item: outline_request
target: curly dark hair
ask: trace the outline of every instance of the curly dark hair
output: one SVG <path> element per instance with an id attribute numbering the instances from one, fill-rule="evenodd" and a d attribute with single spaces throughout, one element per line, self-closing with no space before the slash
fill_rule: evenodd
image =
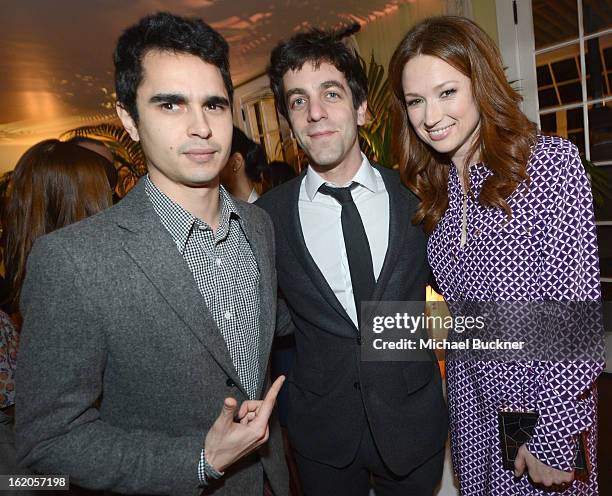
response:
<path id="1" fill-rule="evenodd" d="M 270 81 L 270 85 L 274 94 L 278 112 L 288 120 L 288 111 L 285 98 L 285 91 L 282 80 L 286 72 L 292 70 L 300 70 L 305 62 L 310 62 L 317 68 L 324 62 L 331 64 L 344 75 L 351 90 L 354 108 L 357 109 L 367 98 L 368 87 L 367 78 L 357 55 L 346 45 L 342 42 L 342 38 L 347 35 L 346 31 L 326 31 L 318 29 L 313 29 L 296 34 L 288 42 L 280 42 L 274 49 L 271 54 L 270 64 L 267 71 Z"/>
<path id="2" fill-rule="evenodd" d="M 191 54 L 219 68 L 231 103 L 233 95 L 233 90 L 228 59 L 229 45 L 223 37 L 200 19 L 181 17 L 165 12 L 161 12 L 143 18 L 136 24 L 126 29 L 119 38 L 114 52 L 115 84 L 117 99 L 137 124 L 138 114 L 136 103 L 137 90 L 143 79 L 142 61 L 147 52 L 154 50 Z"/>

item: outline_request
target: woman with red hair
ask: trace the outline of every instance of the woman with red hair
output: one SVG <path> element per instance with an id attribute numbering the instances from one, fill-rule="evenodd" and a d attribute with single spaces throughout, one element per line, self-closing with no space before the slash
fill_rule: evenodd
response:
<path id="1" fill-rule="evenodd" d="M 459 17 L 448 16 L 427 19 L 410 30 L 395 51 L 389 69 L 395 112 L 400 129 L 398 144 L 402 176 L 421 201 L 415 219 L 429 233 L 428 258 L 442 294 L 450 304 L 462 302 L 597 302 L 601 299 L 596 239 L 590 187 L 576 147 L 564 139 L 539 135 L 535 127 L 520 110 L 521 97 L 506 80 L 500 55 L 493 41 L 472 21 Z M 564 495 L 597 495 L 596 444 L 596 392 L 594 384 L 604 365 L 599 357 L 571 361 L 549 357 L 542 360 L 463 360 L 447 352 L 447 386 L 451 428 L 451 447 L 454 469 L 463 496 L 547 494 L 560 489 Z M 513 470 L 504 468 L 499 429 L 505 409 L 537 417 L 531 436 L 520 443 Z M 581 435 L 590 456 L 590 472 L 579 481 L 575 471 L 575 460 Z"/>

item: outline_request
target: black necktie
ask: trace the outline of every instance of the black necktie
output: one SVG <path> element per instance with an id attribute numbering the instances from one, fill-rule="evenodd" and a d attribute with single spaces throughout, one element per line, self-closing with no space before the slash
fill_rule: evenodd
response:
<path id="1" fill-rule="evenodd" d="M 358 184 L 353 182 L 350 186 L 338 188 L 328 186 L 324 184 L 318 189 L 321 193 L 331 196 L 342 205 L 341 222 L 345 247 L 347 255 L 355 303 L 357 312 L 358 322 L 361 322 L 361 302 L 370 300 L 375 286 L 375 280 L 370 247 L 361 217 L 352 197 L 351 190 Z"/>

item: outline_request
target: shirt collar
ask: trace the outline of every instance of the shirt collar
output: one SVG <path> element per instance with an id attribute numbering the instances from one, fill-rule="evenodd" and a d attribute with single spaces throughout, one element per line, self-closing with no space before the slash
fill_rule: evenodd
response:
<path id="1" fill-rule="evenodd" d="M 378 192 L 378 186 L 374 170 L 366 156 L 361 152 L 362 162 L 357 172 L 350 182 L 355 182 L 374 193 Z M 310 201 L 313 201 L 321 185 L 326 184 L 326 182 L 313 168 L 309 166 L 306 173 L 305 182 L 305 190 Z M 333 185 L 328 183 L 333 186 L 347 186 L 345 185 Z"/>
<path id="2" fill-rule="evenodd" d="M 181 254 L 183 254 L 187 241 L 194 225 L 201 226 L 211 229 L 206 223 L 193 215 L 171 199 L 156 186 L 150 179 L 148 173 L 145 179 L 145 190 L 156 212 L 160 218 L 163 225 L 170 234 Z M 219 221 L 219 227 L 215 235 L 215 240 L 218 241 L 226 238 L 229 232 L 229 228 L 230 218 L 235 217 L 241 222 L 241 218 L 235 204 L 223 186 L 220 186 L 219 191 L 220 216 Z"/>

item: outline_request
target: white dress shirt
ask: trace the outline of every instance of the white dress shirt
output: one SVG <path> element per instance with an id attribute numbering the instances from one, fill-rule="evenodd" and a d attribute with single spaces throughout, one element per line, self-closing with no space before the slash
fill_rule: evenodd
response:
<path id="1" fill-rule="evenodd" d="M 335 187 L 347 186 L 352 182 L 359 184 L 350 192 L 362 219 L 371 250 L 374 274 L 377 281 L 387 252 L 389 233 L 389 197 L 380 173 L 372 167 L 367 158 L 362 153 L 362 163 L 358 171 L 351 181 L 343 185 L 328 183 L 309 166 L 300 188 L 298 207 L 301 225 L 306 245 L 312 257 L 339 301 L 353 322 L 358 325 L 350 273 L 341 224 L 341 206 L 333 197 L 321 193 L 317 190 L 323 183 Z"/>
<path id="2" fill-rule="evenodd" d="M 260 196 L 257 192 L 255 188 L 253 188 L 247 200 L 247 203 L 254 203 Z"/>

